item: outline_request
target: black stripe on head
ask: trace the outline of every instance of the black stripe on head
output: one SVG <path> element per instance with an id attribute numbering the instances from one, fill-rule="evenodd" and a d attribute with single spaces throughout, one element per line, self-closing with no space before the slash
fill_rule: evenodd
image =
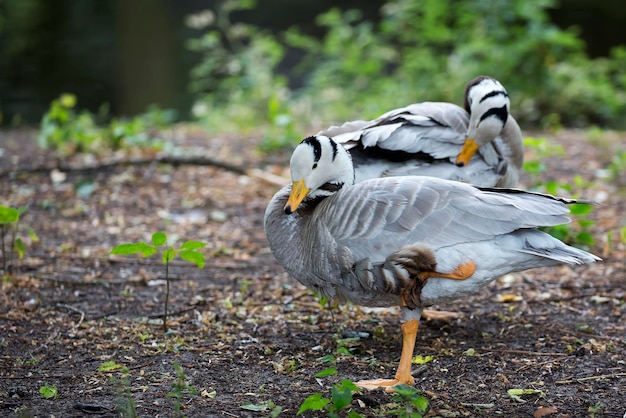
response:
<path id="1" fill-rule="evenodd" d="M 321 145 L 318 138 L 315 136 L 311 136 L 306 138 L 301 142 L 309 145 L 313 148 L 314 156 L 314 162 L 318 162 L 320 160 L 321 156 Z"/>
<path id="2" fill-rule="evenodd" d="M 468 83 L 465 89 L 464 96 L 464 107 L 467 112 L 470 113 L 470 104 L 468 100 L 468 94 L 470 89 L 475 86 L 479 84 L 483 81 L 487 79 L 492 79 L 492 77 L 482 75 L 475 78 Z"/>
<path id="3" fill-rule="evenodd" d="M 480 121 L 479 123 L 488 118 L 492 116 L 494 116 L 500 120 L 503 124 L 505 124 L 508 117 L 508 113 L 506 105 L 499 108 L 491 108 L 480 117 Z"/>
<path id="4" fill-rule="evenodd" d="M 334 161 L 337 155 L 338 151 L 338 146 L 336 142 L 331 138 L 330 139 L 330 143 L 332 147 L 333 151 L 333 155 L 332 160 Z"/>
<path id="5" fill-rule="evenodd" d="M 501 95 L 507 98 L 509 97 L 506 91 L 502 90 L 498 90 L 496 91 L 492 91 L 489 93 L 485 95 L 480 99 L 479 103 L 482 102 L 491 97 L 495 97 L 496 96 Z"/>

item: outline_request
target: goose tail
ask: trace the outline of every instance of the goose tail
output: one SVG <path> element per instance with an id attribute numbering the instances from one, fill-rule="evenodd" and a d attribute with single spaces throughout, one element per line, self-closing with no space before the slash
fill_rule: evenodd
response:
<path id="1" fill-rule="evenodd" d="M 586 251 L 570 246 L 551 236 L 543 232 L 538 235 L 536 230 L 535 233 L 531 234 L 526 233 L 524 238 L 525 242 L 523 247 L 518 251 L 546 258 L 562 263 L 577 265 L 592 263 L 602 259 Z"/>

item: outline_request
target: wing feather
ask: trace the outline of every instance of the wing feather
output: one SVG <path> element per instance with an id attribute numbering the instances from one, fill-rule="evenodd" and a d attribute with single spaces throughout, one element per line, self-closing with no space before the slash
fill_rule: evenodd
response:
<path id="1" fill-rule="evenodd" d="M 462 183 L 445 181 L 428 177 L 392 177 L 369 180 L 352 186 L 323 201 L 318 207 L 313 222 L 325 226 L 325 231 L 338 245 L 350 247 L 355 254 L 388 254 L 395 249 L 408 244 L 423 243 L 435 248 L 488 240 L 520 229 L 561 224 L 569 221 L 567 207 L 562 201 L 544 196 L 517 190 L 503 191 L 482 190 Z"/>

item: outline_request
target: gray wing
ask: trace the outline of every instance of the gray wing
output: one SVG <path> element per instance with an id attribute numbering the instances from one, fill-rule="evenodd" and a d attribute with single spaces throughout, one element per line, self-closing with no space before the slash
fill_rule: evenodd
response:
<path id="1" fill-rule="evenodd" d="M 438 159 L 449 158 L 455 158 L 461 150 L 465 139 L 469 116 L 465 110 L 451 103 L 439 102 L 423 102 L 392 110 L 371 121 L 351 121 L 339 126 L 333 126 L 317 133 L 331 137 L 337 142 L 343 144 L 348 150 L 359 144 L 365 147 L 377 147 L 387 150 L 411 153 L 424 152 Z"/>
<path id="2" fill-rule="evenodd" d="M 376 254 L 385 255 L 405 245 L 420 243 L 436 248 L 459 244 L 490 240 L 497 236 L 508 234 L 519 229 L 568 223 L 566 201 L 549 196 L 507 189 L 482 190 L 466 184 L 427 177 L 395 177 L 370 180 L 347 188 L 319 204 L 315 223 L 326 226 L 327 232 L 339 246 L 348 246 L 357 257 Z"/>

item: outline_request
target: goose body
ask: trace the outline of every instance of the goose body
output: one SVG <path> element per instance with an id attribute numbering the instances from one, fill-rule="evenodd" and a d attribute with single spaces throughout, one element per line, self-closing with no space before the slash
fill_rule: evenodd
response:
<path id="1" fill-rule="evenodd" d="M 412 383 L 410 367 L 419 318 L 424 307 L 450 301 L 474 293 L 498 277 L 511 272 L 564 263 L 573 264 L 589 263 L 600 259 L 590 253 L 568 246 L 536 228 L 569 222 L 567 204 L 575 201 L 516 190 L 480 189 L 464 183 L 420 176 L 386 177 L 368 180 L 354 184 L 354 171 L 349 152 L 324 135 L 306 138 L 295 150 L 291 159 L 292 184 L 278 191 L 268 205 L 265 215 L 265 231 L 272 253 L 289 274 L 304 285 L 334 299 L 347 300 L 365 306 L 402 306 L 404 345 L 399 369 L 394 380 L 360 382 L 362 387 L 390 386 L 399 383 Z"/>
<path id="2" fill-rule="evenodd" d="M 510 102 L 507 92 L 498 81 L 490 77 L 480 76 L 469 82 L 465 91 L 464 108 L 445 102 L 423 102 L 392 110 L 371 121 L 353 121 L 321 131 L 317 134 L 330 137 L 351 151 L 355 168 L 357 183 L 367 179 L 388 176 L 421 175 L 460 181 L 483 187 L 513 187 L 517 184 L 523 160 L 523 143 L 522 134 L 518 124 L 510 114 Z"/>

